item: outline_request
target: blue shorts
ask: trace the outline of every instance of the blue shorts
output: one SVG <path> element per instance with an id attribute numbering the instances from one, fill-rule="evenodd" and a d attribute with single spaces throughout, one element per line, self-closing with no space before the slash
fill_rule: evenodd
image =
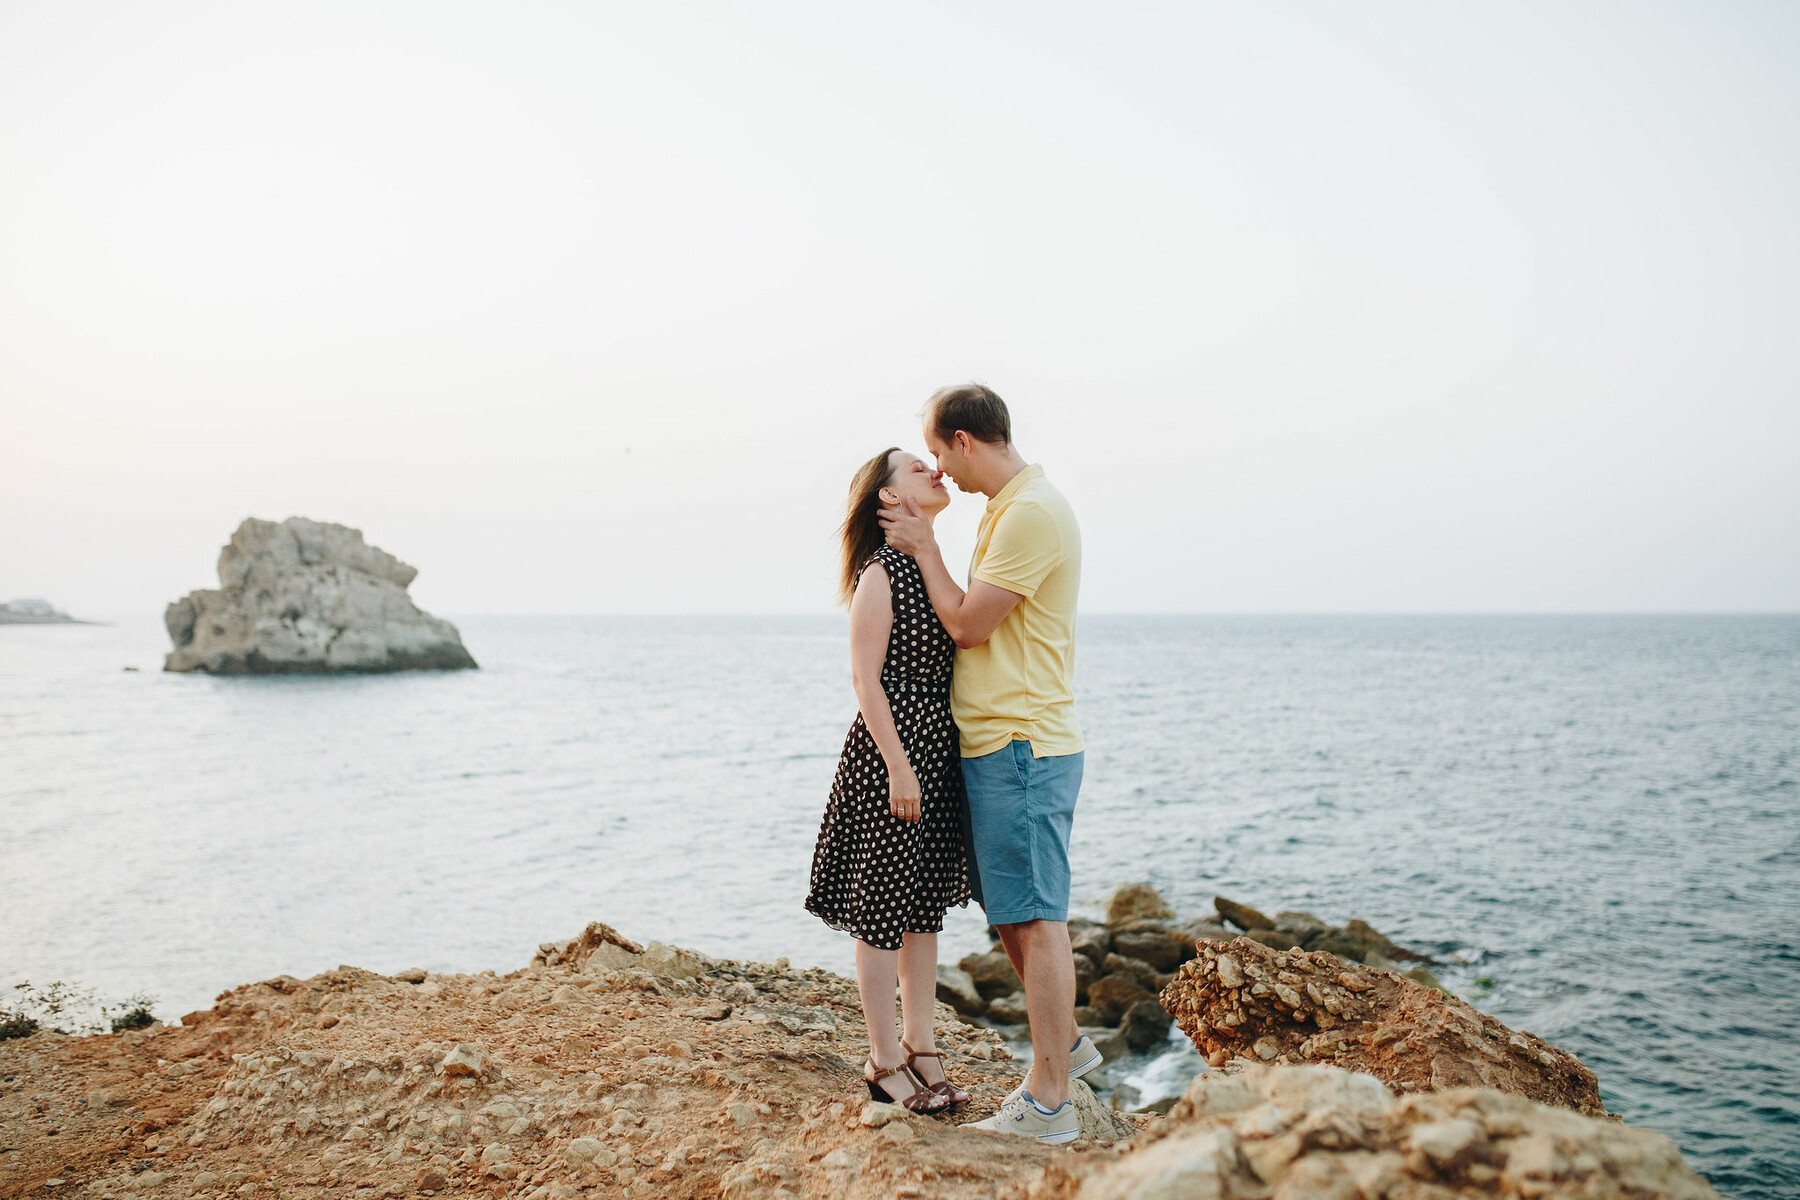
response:
<path id="1" fill-rule="evenodd" d="M 1012 924 L 1035 920 L 1067 920 L 1070 889 L 1068 845 L 1084 761 L 1084 753 L 1034 758 L 1029 741 L 1015 738 L 1005 749 L 980 757 L 961 759 L 966 789 L 971 891 L 992 924 Z"/>

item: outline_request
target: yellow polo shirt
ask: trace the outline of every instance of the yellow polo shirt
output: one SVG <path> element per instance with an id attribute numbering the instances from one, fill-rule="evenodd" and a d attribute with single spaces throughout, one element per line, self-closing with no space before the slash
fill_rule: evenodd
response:
<path id="1" fill-rule="evenodd" d="M 1020 737 L 1030 740 L 1034 758 L 1072 754 L 1084 748 L 1074 709 L 1073 684 L 1074 644 L 1081 555 L 1080 533 L 1072 510 L 1062 495 L 1044 479 L 1043 467 L 1033 464 L 1016 475 L 985 507 L 970 568 L 970 581 L 982 580 L 1024 597 L 983 645 L 957 652 L 951 690 L 952 711 L 960 732 L 961 755 L 967 759 L 993 753 Z"/>

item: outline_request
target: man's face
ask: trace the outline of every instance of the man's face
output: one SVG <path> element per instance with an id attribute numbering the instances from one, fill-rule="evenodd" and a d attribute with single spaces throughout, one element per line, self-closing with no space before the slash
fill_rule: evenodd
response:
<path id="1" fill-rule="evenodd" d="M 967 459 L 966 451 L 960 446 L 960 438 L 947 444 L 937 436 L 931 424 L 928 420 L 923 429 L 924 442 L 935 461 L 938 471 L 954 480 L 960 490 L 966 493 L 975 493 L 980 490 L 965 482 Z"/>

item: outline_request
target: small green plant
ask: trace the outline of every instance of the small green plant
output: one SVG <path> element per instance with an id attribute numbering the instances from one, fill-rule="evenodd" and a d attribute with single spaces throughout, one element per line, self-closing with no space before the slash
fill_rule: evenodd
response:
<path id="1" fill-rule="evenodd" d="M 39 1025 L 36 1019 L 24 1014 L 15 1012 L 9 1009 L 0 1009 L 0 1040 L 28 1037 L 37 1032 Z"/>
<path id="2" fill-rule="evenodd" d="M 103 1008 L 102 1012 L 110 1015 L 110 1026 L 113 1033 L 148 1027 L 157 1020 L 151 1010 L 155 1002 L 155 997 L 141 991 L 114 1008 Z"/>
<path id="3" fill-rule="evenodd" d="M 101 1003 L 93 990 L 58 981 L 40 988 L 26 981 L 13 985 L 11 1001 L 0 1007 L 0 1039 L 27 1037 L 45 1028 L 61 1034 L 102 1032 L 110 1028 L 114 1032 L 146 1027 L 157 1020 L 152 1012 L 156 997 L 140 992 L 119 1003 L 111 1004 Z"/>
<path id="4" fill-rule="evenodd" d="M 1474 979 L 1474 985 L 1478 987 L 1490 990 L 1496 986 L 1495 980 L 1491 977 L 1483 975 Z"/>

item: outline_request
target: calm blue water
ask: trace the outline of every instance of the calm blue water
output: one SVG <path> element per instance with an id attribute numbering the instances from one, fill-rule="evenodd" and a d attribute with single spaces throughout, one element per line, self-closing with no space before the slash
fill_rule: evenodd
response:
<path id="1" fill-rule="evenodd" d="M 1738 1197 L 1793 1196 L 1800 1181 L 1800 618 L 1182 618 L 1084 618 L 1079 680 L 1089 759 L 1073 847 L 1077 904 L 1097 910 L 1118 881 L 1148 878 L 1185 913 L 1206 910 L 1216 890 L 1268 909 L 1305 908 L 1338 922 L 1358 915 L 1405 942 L 1469 960 L 1444 975 L 1498 1017 L 1576 1052 L 1597 1071 L 1610 1108 L 1671 1136 L 1722 1191 Z M 337 965 L 502 971 L 525 964 L 536 944 L 599 917 L 638 937 L 680 941 L 718 955 L 813 962 L 849 972 L 850 945 L 800 909 L 818 817 L 852 708 L 839 618 L 472 618 L 459 621 L 482 672 L 337 679 L 218 679 L 160 674 L 160 627 L 0 627 L 0 981 L 74 979 L 114 996 L 148 988 L 172 1017 L 243 981 Z M 986 947 L 978 915 L 953 912 L 943 957 Z"/>

